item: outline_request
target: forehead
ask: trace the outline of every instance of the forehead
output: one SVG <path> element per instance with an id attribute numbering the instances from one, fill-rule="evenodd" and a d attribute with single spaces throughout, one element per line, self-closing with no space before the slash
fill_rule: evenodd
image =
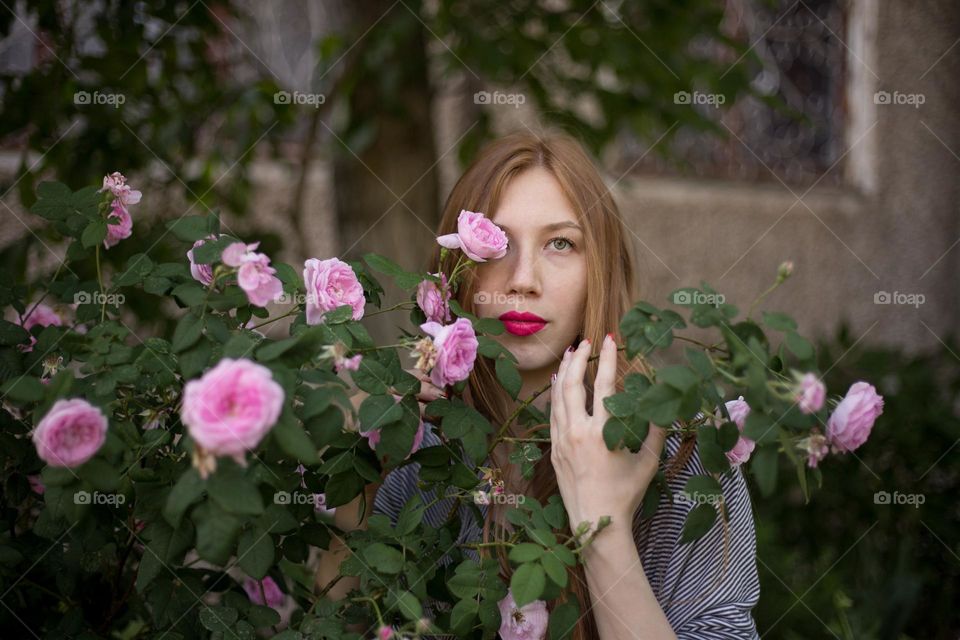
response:
<path id="1" fill-rule="evenodd" d="M 576 212 L 564 193 L 558 181 L 549 171 L 539 167 L 535 167 L 525 171 L 510 180 L 502 193 L 498 207 L 492 218 L 495 223 L 509 227 L 513 232 L 525 228 L 537 228 L 550 223 L 561 222 L 578 222 Z"/>

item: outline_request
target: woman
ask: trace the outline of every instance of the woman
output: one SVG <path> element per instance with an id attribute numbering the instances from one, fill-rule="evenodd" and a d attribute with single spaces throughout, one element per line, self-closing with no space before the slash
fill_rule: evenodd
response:
<path id="1" fill-rule="evenodd" d="M 681 493 L 689 476 L 706 473 L 693 443 L 653 425 L 640 453 L 607 450 L 600 434 L 608 415 L 601 401 L 621 388 L 624 375 L 644 364 L 628 362 L 615 343 L 619 320 L 637 299 L 632 252 L 616 204 L 581 145 L 567 136 L 520 133 L 504 137 L 486 146 L 453 188 L 445 206 L 438 235 L 455 233 L 460 210 L 483 212 L 507 233 L 508 247 L 505 256 L 476 265 L 455 296 L 464 309 L 481 317 L 502 318 L 508 331 L 496 339 L 516 356 L 522 380 L 521 400 L 552 381 L 549 394 L 543 392 L 533 404 L 543 411 L 550 405 L 550 440 L 530 482 L 522 479 L 517 466 L 508 462 L 511 444 L 499 443 L 488 462 L 502 477 L 507 495 L 530 495 L 545 503 L 548 496 L 560 492 L 571 525 L 611 515 L 611 522 L 584 552 L 584 566 L 577 566 L 569 583 L 581 602 L 581 616 L 573 635 L 577 639 L 660 638 L 757 638 L 751 611 L 759 596 L 752 508 L 741 470 L 721 480 L 727 522 L 719 520 L 703 539 L 683 545 L 678 541 L 686 515 L 697 504 L 687 500 L 661 500 L 654 518 L 639 518 L 639 506 L 661 464 L 661 453 L 666 449 L 665 475 L 674 495 Z M 502 424 L 517 406 L 498 385 L 490 360 L 478 357 L 463 398 L 495 424 Z M 373 513 L 385 513 L 393 519 L 416 488 L 419 465 L 411 464 L 389 473 L 374 498 Z M 503 538 L 510 530 L 502 515 L 510 505 L 504 500 L 480 507 L 486 521 L 481 531 L 463 505 L 460 544 Z M 450 273 L 460 253 L 453 250 L 441 265 L 439 245 L 430 260 L 429 271 Z M 436 527 L 443 523 L 452 503 L 446 498 L 428 510 L 424 521 Z M 339 526 L 366 526 L 349 522 L 356 508 L 339 509 Z M 502 546 L 496 546 L 503 575 L 509 581 L 510 569 Z M 429 424 L 422 447 L 442 443 Z M 440 392 L 424 380 L 423 399 Z M 337 573 L 330 562 L 318 581 Z M 335 558 L 343 554 L 342 547 L 330 550 Z M 516 437 L 531 437 L 516 426 Z M 353 585 L 344 583 L 341 594 Z"/>

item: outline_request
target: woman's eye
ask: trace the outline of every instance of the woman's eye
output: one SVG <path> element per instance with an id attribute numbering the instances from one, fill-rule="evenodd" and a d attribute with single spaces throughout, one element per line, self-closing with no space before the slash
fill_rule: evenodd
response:
<path id="1" fill-rule="evenodd" d="M 562 251 L 568 248 L 572 248 L 575 244 L 567 238 L 563 237 L 558 237 L 550 240 L 550 244 L 556 249 Z"/>

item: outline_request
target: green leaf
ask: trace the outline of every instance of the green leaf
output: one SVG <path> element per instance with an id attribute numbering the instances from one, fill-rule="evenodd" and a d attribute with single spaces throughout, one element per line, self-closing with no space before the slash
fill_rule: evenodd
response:
<path id="1" fill-rule="evenodd" d="M 637 405 L 637 398 L 632 393 L 618 393 L 603 398 L 603 405 L 611 416 L 622 418 L 632 415 L 636 409 Z"/>
<path id="2" fill-rule="evenodd" d="M 779 331 L 789 332 L 797 330 L 797 323 L 793 318 L 786 314 L 778 312 L 768 312 L 764 311 L 762 314 L 763 323 L 770 328 Z"/>
<path id="3" fill-rule="evenodd" d="M 380 255 L 373 253 L 368 253 L 363 256 L 364 261 L 373 269 L 376 271 L 393 277 L 398 287 L 405 290 L 411 289 L 417 286 L 424 278 L 419 274 L 407 272 L 394 262 Z"/>
<path id="4" fill-rule="evenodd" d="M 320 462 L 316 447 L 299 422 L 285 411 L 271 432 L 280 448 L 287 454 L 306 464 L 316 464 Z"/>
<path id="5" fill-rule="evenodd" d="M 656 376 L 658 381 L 663 382 L 680 391 L 684 392 L 697 386 L 699 382 L 697 375 L 688 367 L 681 365 L 674 365 L 661 368 L 657 371 Z"/>
<path id="6" fill-rule="evenodd" d="M 164 518 L 174 528 L 179 527 L 182 516 L 189 506 L 201 497 L 205 489 L 205 483 L 200 478 L 196 469 L 191 468 L 182 474 L 168 496 L 163 511 Z"/>
<path id="7" fill-rule="evenodd" d="M 670 426 L 678 418 L 682 397 L 681 392 L 669 385 L 662 383 L 658 383 L 649 389 L 640 397 L 635 410 L 659 426 L 664 427 Z"/>
<path id="8" fill-rule="evenodd" d="M 550 614 L 548 626 L 549 640 L 565 640 L 570 637 L 573 632 L 580 617 L 580 609 L 578 604 L 575 600 L 564 602 L 556 606 Z"/>
<path id="9" fill-rule="evenodd" d="M 197 215 L 195 216 L 186 216 L 167 222 L 166 226 L 176 237 L 182 241 L 192 243 L 198 240 L 206 238 L 210 233 L 207 215 Z"/>
<path id="10" fill-rule="evenodd" d="M 200 610 L 199 615 L 200 622 L 206 629 L 223 634 L 228 634 L 235 635 L 232 628 L 238 619 L 238 614 L 237 610 L 231 607 L 219 606 L 209 606 L 204 604 Z"/>
<path id="11" fill-rule="evenodd" d="M 186 307 L 199 306 L 204 304 L 206 297 L 206 289 L 194 282 L 186 282 L 177 286 L 171 291 L 171 295 L 176 296 Z"/>
<path id="12" fill-rule="evenodd" d="M 785 334 L 785 341 L 788 349 L 796 355 L 799 359 L 804 360 L 812 358 L 814 354 L 814 350 L 811 343 L 794 331 L 790 331 Z"/>
<path id="13" fill-rule="evenodd" d="M 691 496 L 713 496 L 722 494 L 722 489 L 720 484 L 714 477 L 706 475 L 694 475 L 689 478 L 686 483 L 684 488 L 684 492 Z"/>
<path id="14" fill-rule="evenodd" d="M 521 564 L 538 560 L 544 553 L 544 548 L 539 545 L 531 543 L 521 543 L 512 547 L 509 553 L 509 560 L 517 564 Z"/>
<path id="15" fill-rule="evenodd" d="M 38 402 L 44 398 L 44 385 L 40 382 L 38 378 L 31 376 L 22 376 L 6 382 L 0 387 L 2 395 L 17 402 L 25 403 Z"/>
<path id="16" fill-rule="evenodd" d="M 363 549 L 362 554 L 367 563 L 378 572 L 390 574 L 397 574 L 401 572 L 403 568 L 404 561 L 402 553 L 394 548 L 382 543 L 375 543 Z"/>
<path id="17" fill-rule="evenodd" d="M 540 598 L 546 585 L 546 576 L 543 566 L 535 562 L 524 563 L 514 571 L 511 577 L 510 587 L 516 604 L 519 608 Z"/>
<path id="18" fill-rule="evenodd" d="M 107 222 L 104 220 L 94 220 L 85 227 L 81 237 L 81 243 L 84 248 L 89 249 L 95 247 L 105 239 L 107 235 Z"/>
<path id="19" fill-rule="evenodd" d="M 274 545 L 272 537 L 267 532 L 255 527 L 244 531 L 239 540 L 237 549 L 238 563 L 243 570 L 251 577 L 257 580 L 262 580 L 269 570 L 274 560 Z"/>
<path id="20" fill-rule="evenodd" d="M 561 588 L 566 588 L 568 581 L 568 574 L 564 563 L 555 555 L 548 551 L 539 559 L 548 577 Z"/>
<path id="21" fill-rule="evenodd" d="M 172 348 L 175 353 L 179 353 L 194 345 L 200 337 L 202 332 L 202 323 L 199 317 L 191 313 L 186 313 L 176 326 L 172 340 Z"/>
<path id="22" fill-rule="evenodd" d="M 237 538 L 241 525 L 241 520 L 219 508 L 214 502 L 207 501 L 195 508 L 191 515 L 196 525 L 197 533 L 197 551 L 201 558 L 217 565 L 225 566 L 235 547 Z"/>
<path id="23" fill-rule="evenodd" d="M 264 512 L 264 506 L 262 498 L 255 484 L 242 475 L 240 471 L 221 465 L 220 469 L 208 478 L 207 487 L 210 496 L 221 508 L 230 513 L 241 515 L 258 515 Z"/>
<path id="24" fill-rule="evenodd" d="M 697 506 L 689 512 L 685 521 L 680 540 L 681 543 L 687 543 L 699 539 L 709 531 L 716 519 L 716 511 L 713 505 L 705 503 Z"/>
<path id="25" fill-rule="evenodd" d="M 358 413 L 362 430 L 367 431 L 380 428 L 386 425 L 400 420 L 403 416 L 403 406 L 390 395 L 371 395 L 364 399 L 360 406 Z"/>
<path id="26" fill-rule="evenodd" d="M 513 399 L 517 400 L 522 384 L 522 380 L 515 364 L 507 358 L 501 357 L 496 360 L 495 369 L 497 378 L 500 383 Z"/>
<path id="27" fill-rule="evenodd" d="M 479 604 L 475 599 L 464 599 L 457 602 L 452 609 L 450 615 L 450 624 L 453 631 L 457 632 L 457 635 L 464 635 L 469 629 L 478 612 Z"/>
<path id="28" fill-rule="evenodd" d="M 415 621 L 421 618 L 423 614 L 422 606 L 420 602 L 414 594 L 408 591 L 401 591 L 397 592 L 391 590 L 390 594 L 392 603 L 391 608 L 396 607 L 407 620 Z"/>

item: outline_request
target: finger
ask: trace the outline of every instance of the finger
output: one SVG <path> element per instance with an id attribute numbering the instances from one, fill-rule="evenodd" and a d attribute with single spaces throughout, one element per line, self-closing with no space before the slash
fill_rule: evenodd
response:
<path id="1" fill-rule="evenodd" d="M 558 442 L 558 435 L 559 431 L 558 424 L 558 416 L 556 410 L 556 383 L 557 375 L 555 372 L 551 377 L 551 389 L 550 412 L 550 420 L 549 418 L 551 448 Z"/>
<path id="2" fill-rule="evenodd" d="M 594 383 L 593 408 L 593 417 L 599 419 L 601 423 L 605 422 L 609 415 L 603 403 L 603 399 L 615 393 L 616 373 L 616 356 L 617 352 L 616 344 L 609 333 L 603 340 L 600 352 L 597 374 Z"/>
<path id="3" fill-rule="evenodd" d="M 591 346 L 589 341 L 585 338 L 570 356 L 562 385 L 564 400 L 564 410 L 570 424 L 582 423 L 586 418 L 584 377 L 587 360 L 590 356 Z"/>

